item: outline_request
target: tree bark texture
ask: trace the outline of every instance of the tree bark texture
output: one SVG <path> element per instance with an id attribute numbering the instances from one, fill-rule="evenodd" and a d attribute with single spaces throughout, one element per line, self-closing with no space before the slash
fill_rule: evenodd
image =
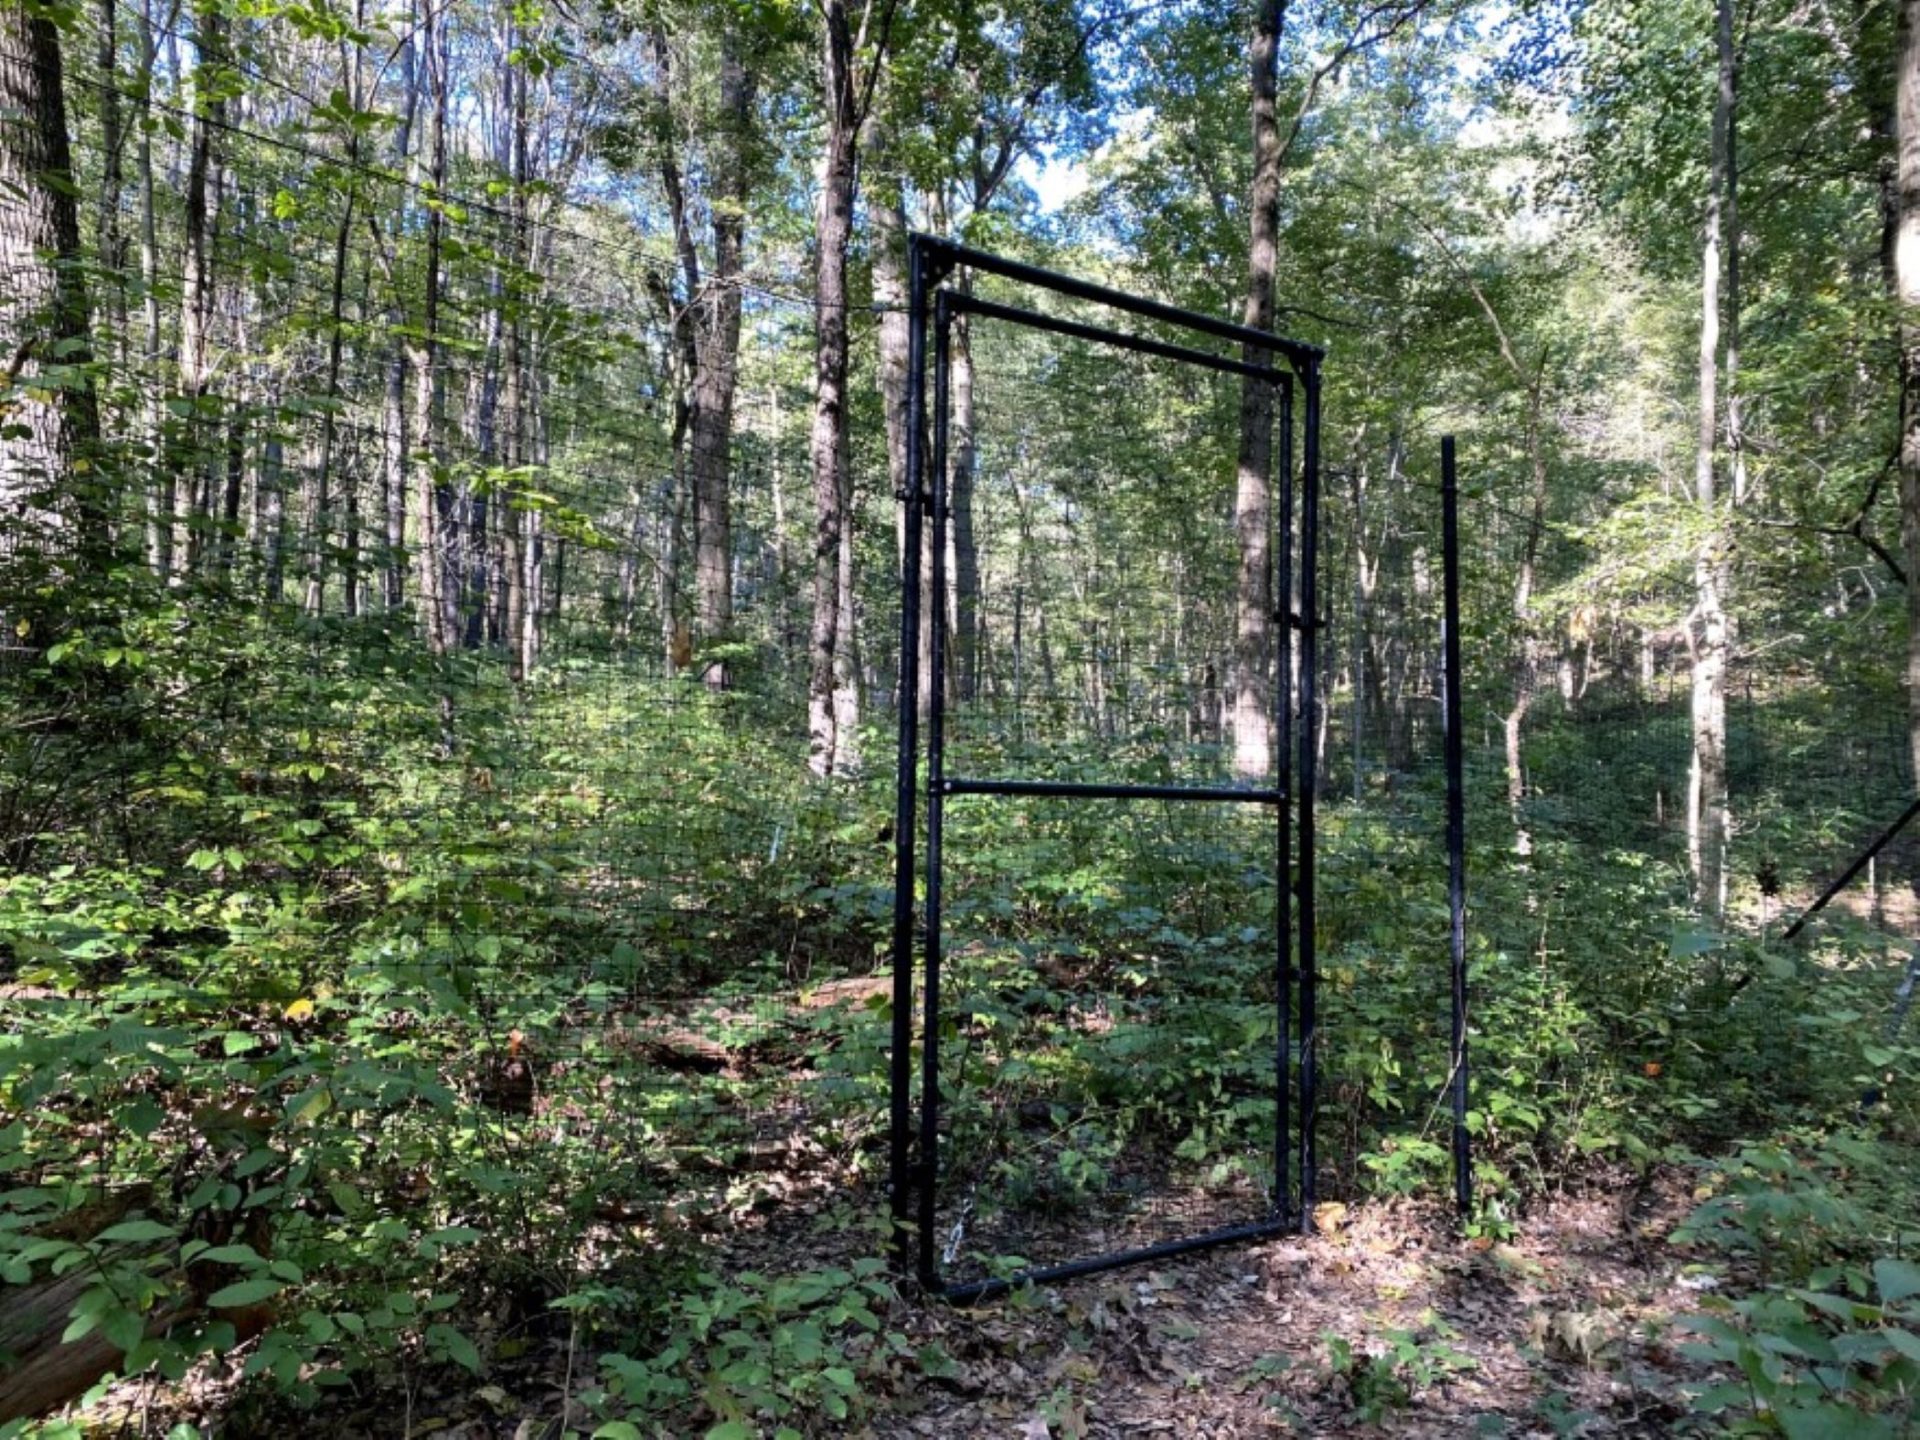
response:
<path id="1" fill-rule="evenodd" d="M 1908 624 L 1907 682 L 1910 712 L 1909 727 L 1916 777 L 1920 777 L 1920 0 L 1901 0 L 1898 23 L 1898 70 L 1895 101 L 1896 187 L 1893 255 L 1899 328 L 1900 438 L 1898 461 Z"/>
<path id="2" fill-rule="evenodd" d="M 1273 765 L 1270 657 L 1272 649 L 1272 470 L 1273 386 L 1248 376 L 1242 382 L 1234 515 L 1238 559 L 1234 650 L 1231 670 L 1233 774 L 1242 780 L 1265 777 Z M 1259 0 L 1249 48 L 1252 141 L 1254 162 L 1250 201 L 1250 242 L 1244 324 L 1270 331 L 1274 318 L 1282 147 L 1277 117 L 1277 72 L 1279 41 L 1285 14 L 1285 0 Z M 1249 348 L 1249 360 L 1268 361 L 1272 355 Z"/>
<path id="3" fill-rule="evenodd" d="M 0 515 L 0 550 L 102 538 L 104 508 L 88 460 L 98 438 L 98 418 L 90 362 L 87 302 L 80 266 L 80 234 L 67 129 L 60 38 L 51 17 L 12 4 L 0 8 L 0 368 Z"/>
<path id="4" fill-rule="evenodd" d="M 744 61 L 740 37 L 730 24 L 723 35 L 720 71 L 721 132 L 713 136 L 714 191 L 711 198 L 713 263 L 705 293 L 693 298 L 699 317 L 696 327 L 697 364 L 693 378 L 689 468 L 694 511 L 695 557 L 695 645 L 709 645 L 729 638 L 733 623 L 731 485 L 732 438 L 742 315 L 743 242 L 750 173 L 747 150 L 751 142 L 755 80 Z M 725 664 L 713 662 L 704 673 L 711 688 L 724 688 L 729 681 Z"/>
<path id="5" fill-rule="evenodd" d="M 1712 127 L 1709 181 L 1702 232 L 1701 321 L 1698 360 L 1698 426 L 1696 435 L 1694 489 L 1702 529 L 1694 566 L 1695 603 L 1690 623 L 1692 756 L 1689 779 L 1688 831 L 1689 857 L 1697 901 L 1707 913 L 1718 914 L 1725 902 L 1727 847 L 1730 823 L 1727 778 L 1725 689 L 1732 641 L 1727 603 L 1729 542 L 1717 480 L 1717 455 L 1724 230 L 1723 198 L 1726 190 L 1732 118 L 1732 92 L 1724 77 L 1716 96 Z"/>
<path id="6" fill-rule="evenodd" d="M 827 0 L 822 45 L 828 124 L 816 223 L 815 352 L 815 402 L 809 442 L 815 508 L 814 607 L 810 638 L 809 695 L 809 767 L 818 777 L 840 775 L 857 768 L 858 697 L 852 664 L 852 515 L 849 458 L 847 264 L 856 186 L 858 116 L 854 73 L 855 44 L 844 0 Z"/>

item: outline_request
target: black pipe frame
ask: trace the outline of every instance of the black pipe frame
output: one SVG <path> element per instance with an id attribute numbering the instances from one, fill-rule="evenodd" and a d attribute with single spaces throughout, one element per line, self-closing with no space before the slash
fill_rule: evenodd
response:
<path id="1" fill-rule="evenodd" d="M 920 565 L 923 512 L 921 439 L 925 397 L 926 302 L 931 280 L 922 251 L 917 245 L 909 253 L 909 380 L 907 400 L 907 484 L 900 498 L 905 508 L 902 568 L 901 645 L 895 828 L 896 881 L 891 936 L 895 960 L 891 991 L 889 1200 L 895 1223 L 892 1239 L 896 1268 L 904 1270 L 911 1263 L 910 1232 L 904 1224 L 914 1178 L 911 1169 L 911 1121 L 912 967 L 909 959 L 914 947 L 914 892 L 918 749 L 918 638 L 920 626 Z"/>
<path id="2" fill-rule="evenodd" d="M 902 574 L 899 780 L 896 795 L 896 875 L 893 946 L 891 1198 L 896 1265 L 910 1265 L 926 1292 L 958 1304 L 984 1299 L 1026 1283 L 1055 1281 L 1311 1226 L 1314 1168 L 1312 1027 L 1317 973 L 1313 940 L 1313 813 L 1316 628 L 1299 617 L 1315 615 L 1321 349 L 915 233 L 909 240 L 909 367 L 906 507 Z M 1268 1219 L 1141 1248 L 967 1284 L 948 1285 L 938 1271 L 937 1223 L 939 1030 L 945 801 L 968 795 L 1263 803 L 1276 807 L 1276 1139 L 1272 1204 Z M 913 1134 L 912 1065 L 914 848 L 919 768 L 918 673 L 921 555 L 926 507 L 932 510 L 932 594 L 946 593 L 950 324 L 962 312 L 1267 381 L 1278 390 L 1280 431 L 1276 699 L 1278 788 L 1166 786 L 949 778 L 945 775 L 945 626 L 931 631 L 927 733 L 927 833 L 919 1125 Z M 1239 359 L 987 301 L 939 287 L 956 264 L 1245 346 Z M 1300 616 L 1293 613 L 1293 394 L 1296 378 L 1306 395 L 1301 511 Z M 1294 982 L 1300 986 L 1299 1199 L 1289 1183 L 1290 1129 L 1287 1106 Z M 935 328 L 931 467 L 925 448 L 928 310 Z M 1300 761 L 1298 886 L 1289 884 L 1294 848 L 1292 739 L 1298 732 Z M 1295 724 L 1291 678 L 1294 628 L 1302 630 L 1299 724 Z M 1259 362 L 1270 353 L 1286 357 L 1292 373 Z M 1292 965 L 1296 934 L 1302 964 Z"/>
<path id="3" fill-rule="evenodd" d="M 1916 800 L 1865 849 L 1854 860 L 1795 921 L 1782 935 L 1782 942 L 1794 939 L 1809 921 L 1822 910 L 1895 838 L 1920 814 L 1920 798 Z"/>
<path id="4" fill-rule="evenodd" d="M 919 232 L 909 235 L 909 245 L 945 271 L 963 265 L 976 271 L 998 275 L 1012 281 L 1076 298 L 1190 331 L 1241 344 L 1256 353 L 1270 352 L 1284 356 L 1298 374 L 1325 358 L 1323 348 L 1250 327 L 1131 294 Z M 1120 341 L 1140 338 L 1121 334 L 1109 338 Z"/>
<path id="5" fill-rule="evenodd" d="M 1457 469 L 1454 436 L 1444 436 L 1441 442 L 1442 491 L 1444 760 L 1446 775 L 1446 834 L 1450 928 L 1451 1052 L 1448 1090 L 1452 1113 L 1452 1152 L 1456 1208 L 1463 1220 L 1472 1214 L 1471 1138 L 1468 1128 L 1468 1002 L 1465 933 L 1466 889 L 1464 761 Z"/>
<path id="6" fill-rule="evenodd" d="M 1316 743 L 1319 614 L 1318 579 L 1321 389 L 1319 356 L 1307 361 L 1301 377 L 1305 405 L 1300 508 L 1300 609 L 1288 622 L 1300 631 L 1296 862 L 1297 905 L 1294 926 L 1299 951 L 1298 992 L 1299 1228 L 1302 1233 L 1312 1232 L 1317 1191 L 1317 946 L 1316 942 L 1315 815 L 1318 755 Z"/>

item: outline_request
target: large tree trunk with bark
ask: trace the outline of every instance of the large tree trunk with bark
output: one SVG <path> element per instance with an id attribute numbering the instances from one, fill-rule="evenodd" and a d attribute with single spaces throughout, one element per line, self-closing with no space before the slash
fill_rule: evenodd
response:
<path id="1" fill-rule="evenodd" d="M 104 542 L 105 507 L 92 467 L 75 466 L 98 444 L 98 418 L 89 362 L 87 302 L 80 267 L 80 235 L 66 122 L 60 39 L 50 16 L 12 4 L 0 7 L 0 368 L 0 525 L 0 551 Z"/>
<path id="2" fill-rule="evenodd" d="M 909 292 L 903 183 L 897 174 L 887 173 L 871 186 L 869 202 L 872 230 L 874 301 L 879 312 L 877 342 L 878 368 L 890 487 L 895 496 L 904 496 L 907 484 L 909 357 Z M 923 722 L 931 712 L 932 625 L 941 621 L 942 603 L 932 593 L 932 538 L 930 525 L 923 527 L 921 566 L 921 628 L 917 659 L 917 708 Z M 902 507 L 898 541 L 904 559 L 905 527 Z M 874 144 L 883 149 L 887 137 L 878 136 Z"/>
<path id="3" fill-rule="evenodd" d="M 822 54 L 828 126 L 816 227 L 816 285 L 815 404 L 809 446 L 815 508 L 814 605 L 810 639 L 809 710 L 809 768 L 818 776 L 842 775 L 857 768 L 858 693 L 852 641 L 852 492 L 849 459 L 847 264 L 856 186 L 858 117 L 854 74 L 855 45 L 844 0 L 827 0 Z"/>
<path id="4" fill-rule="evenodd" d="M 187 481 L 185 569 L 197 570 L 210 524 L 217 452 L 214 417 L 212 332 L 216 307 L 214 256 L 223 186 L 218 148 L 227 128 L 227 20 L 217 3 L 197 6 L 194 25 L 196 56 L 193 111 L 184 202 L 184 241 L 178 368 L 179 388 L 186 412 L 184 450 L 172 460 L 177 480 Z"/>
<path id="5" fill-rule="evenodd" d="M 426 208 L 426 237 L 421 322 L 408 357 L 413 379 L 412 441 L 415 446 L 408 523 L 413 551 L 417 614 L 428 649 L 437 654 L 448 649 L 453 633 L 448 605 L 446 557 L 452 553 L 447 532 L 449 506 L 440 477 L 439 452 L 442 381 L 439 372 L 438 318 L 443 217 L 438 198 L 446 173 L 448 92 L 447 53 L 437 9 L 428 5 L 421 40 L 421 59 L 429 92 L 427 149 L 429 203 Z"/>
<path id="6" fill-rule="evenodd" d="M 1914 783 L 1920 786 L 1920 0 L 1901 0 L 1899 19 L 1899 73 L 1893 98 L 1893 137 L 1896 143 L 1893 170 L 1893 284 L 1899 309 L 1899 364 L 1901 368 L 1901 544 L 1907 563 L 1907 665 L 1908 739 L 1914 760 Z"/>
<path id="7" fill-rule="evenodd" d="M 1898 461 L 1909 630 L 1907 672 L 1910 709 L 1910 736 L 1916 784 L 1920 784 L 1920 0 L 1901 0 L 1898 25 L 1898 71 L 1895 107 L 1896 150 L 1893 264 L 1899 322 L 1900 440 Z"/>
<path id="8" fill-rule="evenodd" d="M 1265 776 L 1273 765 L 1270 657 L 1272 649 L 1272 469 L 1273 386 L 1248 376 L 1242 384 L 1234 522 L 1238 548 L 1235 637 L 1231 675 L 1232 699 L 1233 774 L 1250 781 Z M 1243 323 L 1265 331 L 1273 326 L 1279 230 L 1279 206 L 1282 147 L 1276 111 L 1278 49 L 1285 8 L 1284 0 L 1258 0 L 1249 51 L 1254 169 L 1250 197 L 1250 250 Z M 1249 349 L 1248 360 L 1271 361 L 1271 355 Z"/>
<path id="9" fill-rule="evenodd" d="M 745 64 L 736 27 L 729 23 L 722 37 L 720 76 L 721 133 L 713 137 L 715 174 L 712 210 L 713 264 L 706 293 L 698 298 L 697 363 L 693 380 L 689 467 L 694 513 L 695 553 L 695 645 L 706 646 L 728 639 L 732 628 L 731 448 L 742 312 L 740 284 L 750 171 L 747 152 L 751 142 L 755 81 Z M 729 680 L 724 663 L 709 663 L 704 674 L 709 687 L 724 688 Z"/>
<path id="10" fill-rule="evenodd" d="M 176 477 L 163 448 L 165 412 L 159 378 L 161 363 L 160 273 L 157 234 L 151 100 L 144 88 L 141 93 L 136 156 L 140 201 L 143 345 L 141 381 L 149 399 L 143 419 L 152 472 L 146 498 L 147 514 L 146 556 L 149 566 L 163 582 L 171 578 L 173 563 L 173 521 L 177 495 Z M 153 0 L 142 0 L 139 25 L 142 72 L 153 76 L 157 62 Z M 270 599 L 278 600 L 281 580 L 278 530 L 269 537 L 268 592 Z"/>
<path id="11" fill-rule="evenodd" d="M 1718 914 L 1725 904 L 1727 851 L 1730 824 L 1727 775 L 1725 694 L 1732 632 L 1727 609 L 1729 542 L 1717 477 L 1721 295 L 1724 237 L 1724 206 L 1733 118 L 1733 95 L 1728 73 L 1730 53 L 1723 51 L 1712 129 L 1709 183 L 1702 233 L 1701 325 L 1698 358 L 1699 413 L 1696 440 L 1694 486 L 1702 533 L 1694 560 L 1695 604 L 1690 618 L 1692 755 L 1689 780 L 1688 831 L 1690 865 L 1698 904 L 1709 914 Z M 1731 0 L 1718 0 L 1723 11 Z"/>

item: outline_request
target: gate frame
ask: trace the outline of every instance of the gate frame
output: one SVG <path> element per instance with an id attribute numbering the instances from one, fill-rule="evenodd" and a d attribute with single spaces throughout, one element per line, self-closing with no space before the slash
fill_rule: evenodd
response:
<path id="1" fill-rule="evenodd" d="M 1298 715 L 1307 721 L 1317 712 L 1318 632 L 1329 623 L 1318 615 L 1318 535 L 1321 465 L 1322 348 L 1018 262 L 923 233 L 909 235 L 909 332 L 906 469 L 902 586 L 890 1078 L 890 1197 L 896 1269 L 914 1274 L 925 1293 L 962 1305 L 1001 1294 L 1021 1284 L 1050 1282 L 1312 1226 L 1317 1164 L 1317 957 L 1315 947 L 1315 801 L 1317 756 L 1311 723 L 1295 724 L 1291 679 L 1294 631 L 1299 633 Z M 935 1237 L 938 1173 L 938 1043 L 944 802 L 964 794 L 1262 803 L 1276 807 L 1276 1003 L 1274 1203 L 1266 1220 L 963 1284 L 949 1284 L 940 1273 Z M 1272 382 L 1279 396 L 1279 517 L 1275 550 L 1277 788 L 1133 785 L 949 778 L 945 773 L 945 627 L 933 628 L 927 741 L 927 833 L 921 1096 L 916 1134 L 912 1085 L 917 800 L 920 756 L 918 674 L 922 541 L 928 510 L 933 515 L 933 593 L 944 595 L 950 327 L 964 313 Z M 1243 346 L 1241 359 L 1005 305 L 941 287 L 960 266 Z M 1293 612 L 1293 392 L 1297 380 L 1305 402 L 1300 487 L 1300 611 Z M 928 326 L 934 325 L 934 408 L 930 460 L 926 452 Z M 1293 991 L 1298 986 L 1298 1086 L 1288 1084 L 1293 1072 Z M 1262 363 L 1260 356 L 1278 356 L 1288 368 Z M 1298 1114 L 1287 1114 L 1291 1090 Z"/>

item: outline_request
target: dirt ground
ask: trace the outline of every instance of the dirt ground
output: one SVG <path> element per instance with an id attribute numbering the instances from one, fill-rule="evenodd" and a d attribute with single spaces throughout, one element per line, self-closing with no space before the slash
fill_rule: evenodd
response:
<path id="1" fill-rule="evenodd" d="M 962 1364 L 950 1379 L 904 1396 L 870 1429 L 879 1440 L 924 1436 L 1056 1440 L 1061 1437 L 1435 1436 L 1665 1436 L 1680 1428 L 1686 1411 L 1674 1392 L 1687 1367 L 1661 1322 L 1698 1301 L 1678 1275 L 1678 1259 L 1663 1242 L 1684 1207 L 1672 1186 L 1562 1199 L 1535 1215 L 1511 1243 L 1461 1242 L 1436 1213 L 1403 1206 L 1322 1207 L 1323 1233 L 1068 1284 L 1029 1300 L 969 1311 L 926 1311 L 922 1323 Z"/>
<path id="2" fill-rule="evenodd" d="M 889 1357 L 870 1336 L 847 1361 L 860 1369 L 868 1398 L 864 1418 L 807 1433 L 865 1440 L 1121 1440 L 1125 1437 L 1618 1437 L 1675 1435 L 1688 1427 L 1679 1384 L 1697 1371 L 1676 1349 L 1669 1318 L 1697 1307 L 1701 1282 L 1681 1275 L 1682 1258 L 1665 1240 L 1688 1206 L 1678 1173 L 1648 1185 L 1591 1188 L 1537 1207 L 1509 1242 L 1459 1239 L 1443 1210 L 1404 1203 L 1320 1207 L 1318 1234 L 1207 1252 L 1157 1266 L 1120 1270 L 962 1310 L 902 1296 L 883 1317 L 886 1330 L 907 1342 Z M 424 1440 L 558 1440 L 564 1412 L 578 1435 L 593 1431 L 580 1405 L 566 1403 L 593 1384 L 581 1356 L 550 1336 L 480 1377 L 430 1373 L 321 1413 L 275 1415 L 272 1434 Z M 222 1437 L 255 1435 L 264 1417 L 228 1411 L 234 1366 L 167 1394 L 133 1381 L 106 1403 L 104 1434 L 164 1436 L 183 1417 Z M 805 1204 L 725 1247 L 733 1264 L 777 1271 L 803 1253 L 811 1266 L 844 1263 L 872 1246 L 869 1233 L 830 1224 L 826 1207 Z"/>

